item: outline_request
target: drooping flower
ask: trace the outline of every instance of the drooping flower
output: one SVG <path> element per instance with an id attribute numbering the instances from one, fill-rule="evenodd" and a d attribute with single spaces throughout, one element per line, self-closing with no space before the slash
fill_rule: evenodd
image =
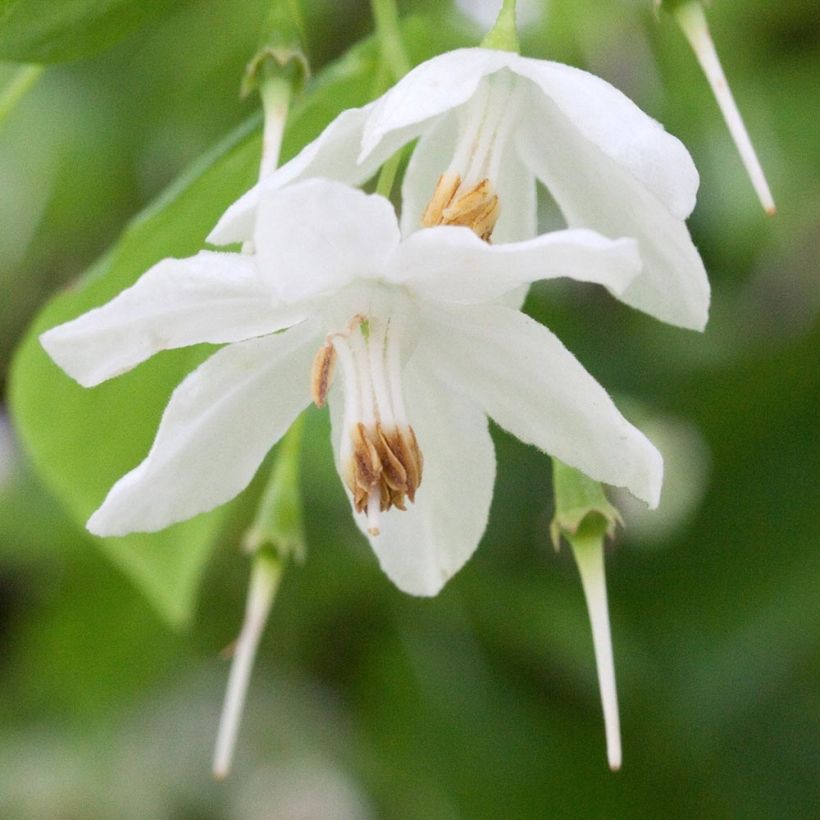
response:
<path id="1" fill-rule="evenodd" d="M 587 227 L 611 238 L 632 237 L 638 240 L 644 268 L 619 298 L 668 323 L 702 330 L 708 315 L 709 286 L 704 267 L 684 222 L 694 207 L 699 178 L 686 147 L 611 85 L 591 74 L 569 66 L 485 48 L 468 48 L 442 54 L 416 67 L 382 97 L 364 107 L 343 112 L 314 141 L 230 208 L 209 237 L 218 244 L 246 240 L 253 231 L 255 211 L 263 192 L 303 178 L 321 176 L 360 186 L 399 148 L 418 138 L 403 181 L 402 229 L 406 235 L 423 225 L 464 225 L 497 243 L 523 240 L 537 235 L 536 179 L 547 187 L 570 227 Z"/>
<path id="2" fill-rule="evenodd" d="M 650 442 L 622 417 L 605 391 L 545 327 L 497 300 L 504 294 L 538 279 L 562 276 L 602 284 L 619 295 L 641 267 L 634 240 L 611 240 L 585 229 L 561 231 L 518 243 L 490 246 L 464 227 L 436 227 L 403 238 L 389 201 L 328 180 L 312 180 L 264 193 L 255 212 L 254 254 L 203 252 L 188 259 L 164 259 L 112 301 L 42 335 L 42 344 L 55 361 L 78 382 L 89 387 L 129 370 L 158 351 L 204 342 L 228 343 L 179 384 L 167 407 L 149 454 L 142 463 L 116 483 L 87 526 L 101 536 L 156 530 L 217 506 L 243 490 L 270 449 L 309 402 L 330 404 L 336 462 L 360 524 L 391 580 L 409 593 L 434 595 L 473 553 L 486 525 L 496 464 L 486 421 L 489 415 L 512 433 L 601 481 L 624 487 L 653 506 L 658 502 L 663 462 Z"/>

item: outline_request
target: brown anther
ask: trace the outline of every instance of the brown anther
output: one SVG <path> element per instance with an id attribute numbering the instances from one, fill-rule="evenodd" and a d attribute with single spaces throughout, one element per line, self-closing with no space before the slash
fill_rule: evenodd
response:
<path id="1" fill-rule="evenodd" d="M 314 403 L 318 408 L 325 405 L 328 391 L 332 382 L 336 360 L 336 351 L 329 340 L 317 353 L 313 361 L 311 375 L 311 396 Z"/>
<path id="2" fill-rule="evenodd" d="M 353 496 L 354 506 L 358 513 L 366 511 L 372 494 L 378 492 L 380 511 L 384 512 L 395 506 L 398 510 L 406 510 L 405 499 L 414 500 L 416 490 L 421 480 L 423 460 L 412 427 L 390 428 L 386 429 L 378 422 L 373 429 L 367 429 L 363 423 L 359 423 L 351 429 L 352 457 L 347 470 L 346 481 Z"/>
<path id="3" fill-rule="evenodd" d="M 465 192 L 460 192 L 460 176 L 448 171 L 440 177 L 432 198 L 422 217 L 422 226 L 452 225 L 468 227 L 483 240 L 489 242 L 500 212 L 499 199 L 488 179 L 484 179 Z"/>
<path id="4" fill-rule="evenodd" d="M 380 423 L 376 425 L 377 445 L 381 459 L 383 474 L 383 481 L 393 490 L 405 492 L 407 485 L 407 472 L 399 456 L 394 450 L 395 444 L 391 447 L 391 443 Z M 391 440 L 398 438 L 395 431 L 390 436 Z"/>

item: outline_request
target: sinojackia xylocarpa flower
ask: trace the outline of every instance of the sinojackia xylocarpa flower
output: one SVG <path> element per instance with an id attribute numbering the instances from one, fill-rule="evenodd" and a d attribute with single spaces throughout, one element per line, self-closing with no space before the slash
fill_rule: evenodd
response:
<path id="1" fill-rule="evenodd" d="M 474 552 L 486 524 L 494 484 L 495 458 L 487 426 L 487 415 L 519 437 L 601 481 L 626 488 L 651 505 L 657 504 L 662 477 L 662 458 L 645 436 L 622 417 L 605 391 L 548 330 L 519 311 L 499 303 L 499 297 L 535 280 L 563 276 L 601 284 L 620 296 L 641 269 L 635 241 L 612 240 L 585 229 L 559 231 L 517 243 L 491 246 L 465 227 L 442 226 L 421 230 L 402 240 L 394 209 L 387 200 L 328 180 L 309 180 L 279 190 L 264 189 L 254 213 L 253 253 L 202 252 L 188 259 L 164 259 L 112 301 L 42 335 L 42 344 L 55 361 L 82 385 L 92 386 L 128 370 L 159 351 L 203 342 L 228 343 L 185 379 L 172 395 L 147 459 L 120 480 L 88 522 L 89 530 L 103 536 L 157 530 L 212 508 L 232 498 L 247 485 L 266 454 L 310 401 L 330 404 L 337 466 L 362 527 L 390 578 L 407 593 L 434 595 Z"/>
<path id="2" fill-rule="evenodd" d="M 315 175 L 358 185 L 369 179 L 398 148 L 418 138 L 403 181 L 402 229 L 406 235 L 421 226 L 445 224 L 464 225 L 497 243 L 523 240 L 537 235 L 536 178 L 547 187 L 570 227 L 588 227 L 612 238 L 632 237 L 638 240 L 644 267 L 620 297 L 623 301 L 668 323 L 701 330 L 707 322 L 710 289 L 705 269 L 684 222 L 693 209 L 700 177 L 685 146 L 614 87 L 590 73 L 562 64 L 486 48 L 468 48 L 441 54 L 416 67 L 374 103 L 341 113 L 314 141 L 230 208 L 209 237 L 219 244 L 246 239 L 262 191 Z"/>

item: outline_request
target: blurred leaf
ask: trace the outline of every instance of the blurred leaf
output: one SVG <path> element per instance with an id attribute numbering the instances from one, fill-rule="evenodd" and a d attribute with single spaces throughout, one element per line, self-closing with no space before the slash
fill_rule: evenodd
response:
<path id="1" fill-rule="evenodd" d="M 0 59 L 21 62 L 48 63 L 78 59 L 103 50 L 151 18 L 172 6 L 169 0 L 154 0 L 148 3 L 136 0 L 13 0 L 0 0 Z"/>
<path id="2" fill-rule="evenodd" d="M 40 332 L 105 302 L 133 282 L 149 267 L 164 256 L 187 256 L 200 249 L 203 239 L 225 207 L 254 183 L 259 162 L 260 138 L 255 117 L 199 162 L 127 228 L 118 244 L 76 285 L 51 300 L 36 319 L 17 354 L 11 374 L 11 403 L 18 430 L 45 482 L 79 523 L 84 523 L 116 480 L 140 461 L 149 447 L 163 408 L 173 387 L 211 351 L 207 346 L 163 353 L 145 366 L 91 390 L 85 390 L 62 373 L 45 354 L 38 342 Z M 172 625 L 184 625 L 190 618 L 198 582 L 221 523 L 229 506 L 160 532 L 99 540 L 102 550 L 133 579 Z M 365 103 L 376 60 L 375 48 L 367 42 L 318 77 L 301 104 L 295 108 L 284 146 L 290 152 L 310 139 L 344 107 Z"/>

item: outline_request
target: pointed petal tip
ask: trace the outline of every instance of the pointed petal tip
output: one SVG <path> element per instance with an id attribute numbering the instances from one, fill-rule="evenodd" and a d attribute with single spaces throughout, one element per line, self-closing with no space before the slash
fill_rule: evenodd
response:
<path id="1" fill-rule="evenodd" d="M 616 773 L 620 771 L 622 764 L 621 757 L 619 752 L 617 756 L 609 756 L 608 760 L 610 771 Z"/>
<path id="2" fill-rule="evenodd" d="M 112 529 L 106 520 L 104 515 L 101 515 L 102 507 L 94 512 L 85 525 L 88 532 L 99 537 L 109 537 L 117 534 Z"/>

